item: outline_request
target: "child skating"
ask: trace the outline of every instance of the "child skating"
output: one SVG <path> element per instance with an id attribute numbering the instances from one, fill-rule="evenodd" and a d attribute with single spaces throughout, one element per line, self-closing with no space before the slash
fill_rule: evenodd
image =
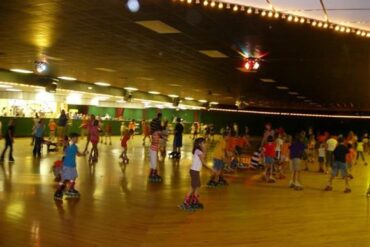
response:
<path id="1" fill-rule="evenodd" d="M 275 152 L 276 144 L 275 144 L 272 136 L 268 136 L 266 145 L 265 143 L 263 147 L 263 152 L 265 160 L 265 166 L 264 177 L 265 181 L 269 183 L 273 183 L 276 181 L 273 175 L 274 169 L 275 155 L 276 153 Z"/>
<path id="2" fill-rule="evenodd" d="M 351 191 L 349 184 L 349 180 L 347 172 L 346 157 L 348 153 L 348 149 L 344 144 L 344 139 L 339 137 L 338 142 L 339 144 L 335 149 L 333 153 L 334 157 L 334 162 L 332 168 L 332 174 L 331 174 L 327 185 L 324 190 L 327 191 L 331 191 L 333 190 L 332 183 L 333 180 L 337 175 L 340 170 L 341 174 L 345 181 L 345 188 L 344 193 L 350 193 Z"/>
<path id="3" fill-rule="evenodd" d="M 68 197 L 72 197 L 77 198 L 81 195 L 79 193 L 75 188 L 75 181 L 78 176 L 76 166 L 76 156 L 83 156 L 84 154 L 78 151 L 78 148 L 76 144 L 78 141 L 78 134 L 72 133 L 70 136 L 70 143 L 66 149 L 61 172 L 61 180 L 59 183 L 58 188 L 54 195 L 54 200 L 62 200 L 64 193 Z M 67 192 L 65 192 L 68 183 L 69 186 Z"/>
<path id="4" fill-rule="evenodd" d="M 193 158 L 191 167 L 189 172 L 191 179 L 191 191 L 187 194 L 183 203 L 179 206 L 181 209 L 188 210 L 192 211 L 196 209 L 203 208 L 203 204 L 199 203 L 199 189 L 201 185 L 200 177 L 200 173 L 202 166 L 208 168 L 205 163 L 205 138 L 198 138 L 194 141 L 193 152 Z"/>
<path id="5" fill-rule="evenodd" d="M 296 190 L 302 190 L 303 186 L 301 185 L 300 176 L 302 158 L 304 154 L 305 150 L 305 145 L 302 141 L 303 137 L 299 134 L 295 135 L 295 139 L 291 145 L 290 148 L 291 169 L 291 174 L 292 172 L 291 179 L 291 180 L 288 187 L 293 188 Z"/>
<path id="6" fill-rule="evenodd" d="M 224 137 L 216 144 L 216 146 L 213 153 L 213 170 L 212 175 L 210 180 L 207 184 L 208 187 L 215 187 L 218 185 L 226 185 L 228 184 L 224 178 L 222 176 L 222 172 L 224 168 L 224 160 L 226 157 L 226 143 Z"/>
<path id="7" fill-rule="evenodd" d="M 90 129 L 90 141 L 92 144 L 92 146 L 89 157 L 89 163 L 97 162 L 98 160 L 99 153 L 98 152 L 98 145 L 100 137 L 99 134 L 99 121 L 97 120 L 95 120 L 92 127 Z"/>
<path id="8" fill-rule="evenodd" d="M 162 178 L 158 173 L 157 165 L 159 146 L 161 138 L 161 130 L 157 130 L 152 134 L 151 141 L 151 145 L 149 150 L 150 154 L 150 168 L 149 181 L 152 182 L 162 182 Z"/>
<path id="9" fill-rule="evenodd" d="M 127 143 L 131 138 L 131 137 L 133 134 L 134 133 L 133 130 L 129 130 L 122 138 L 121 136 L 121 143 L 122 151 L 119 157 L 125 165 L 129 163 L 129 160 L 127 156 Z"/>

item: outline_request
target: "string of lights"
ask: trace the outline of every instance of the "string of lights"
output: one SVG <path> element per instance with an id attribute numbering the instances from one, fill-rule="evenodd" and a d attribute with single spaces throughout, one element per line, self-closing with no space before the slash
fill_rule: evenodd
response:
<path id="1" fill-rule="evenodd" d="M 200 5 L 211 8 L 220 9 L 220 10 L 225 9 L 231 10 L 235 12 L 244 12 L 248 15 L 259 15 L 263 17 L 274 19 L 284 19 L 289 22 L 300 24 L 304 24 L 309 25 L 316 28 L 332 30 L 339 33 L 343 33 L 356 35 L 359 37 L 370 38 L 370 31 L 339 24 L 330 21 L 326 17 L 326 21 L 318 20 L 312 18 L 308 18 L 292 14 L 276 11 L 272 6 L 270 10 L 264 9 L 248 6 L 237 4 L 226 3 L 222 1 L 206 0 L 171 0 L 175 2 L 185 3 L 189 5 L 193 4 Z"/>
<path id="2" fill-rule="evenodd" d="M 320 118 L 325 118 L 346 119 L 370 119 L 370 116 L 368 115 L 356 116 L 358 115 L 344 115 L 324 114 L 304 113 L 300 113 L 280 112 L 258 111 L 254 110 L 244 110 L 228 109 L 214 108 L 210 108 L 209 111 L 228 112 L 239 113 L 252 114 L 267 115 L 286 116 L 299 117 Z"/>

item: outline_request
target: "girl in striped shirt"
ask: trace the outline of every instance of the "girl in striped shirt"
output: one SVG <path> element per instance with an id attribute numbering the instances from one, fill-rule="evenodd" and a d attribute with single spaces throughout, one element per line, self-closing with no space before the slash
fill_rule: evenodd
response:
<path id="1" fill-rule="evenodd" d="M 151 141 L 151 145 L 149 150 L 150 154 L 150 168 L 149 181 L 152 182 L 160 182 L 162 181 L 162 177 L 158 175 L 157 164 L 157 160 L 160 142 L 161 140 L 161 130 L 156 130 L 152 135 Z"/>

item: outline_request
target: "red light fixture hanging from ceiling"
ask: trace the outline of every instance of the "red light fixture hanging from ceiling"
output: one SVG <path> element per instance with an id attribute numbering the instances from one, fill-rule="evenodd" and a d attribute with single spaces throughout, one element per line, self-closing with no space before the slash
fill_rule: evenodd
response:
<path id="1" fill-rule="evenodd" d="M 257 71 L 259 69 L 260 65 L 259 61 L 257 60 L 259 59 L 253 58 L 246 58 L 244 62 L 244 68 L 248 71 Z"/>

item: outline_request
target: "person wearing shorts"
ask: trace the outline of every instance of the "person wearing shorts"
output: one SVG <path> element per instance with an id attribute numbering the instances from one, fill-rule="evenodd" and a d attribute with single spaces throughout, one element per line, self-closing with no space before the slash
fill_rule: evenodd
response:
<path id="1" fill-rule="evenodd" d="M 333 190 L 332 183 L 333 179 L 339 174 L 337 173 L 341 173 L 341 176 L 344 178 L 345 182 L 345 188 L 344 193 L 350 193 L 351 191 L 349 184 L 349 180 L 348 176 L 347 171 L 346 157 L 349 152 L 348 148 L 344 145 L 344 140 L 341 136 L 338 140 L 339 145 L 336 147 L 333 153 L 334 157 L 334 162 L 332 168 L 332 172 L 330 176 L 328 184 L 325 188 L 324 190 L 327 191 L 331 191 Z"/>
<path id="2" fill-rule="evenodd" d="M 301 163 L 302 157 L 304 153 L 305 147 L 305 145 L 302 140 L 302 135 L 298 134 L 296 134 L 295 139 L 291 145 L 290 148 L 291 169 L 292 175 L 291 180 L 289 184 L 289 187 L 297 189 L 302 189 L 302 187 L 300 179 Z"/>
<path id="3" fill-rule="evenodd" d="M 226 147 L 225 136 L 223 136 L 223 138 L 217 143 L 213 153 L 213 170 L 211 178 L 207 185 L 210 186 L 215 186 L 220 183 L 225 182 L 227 182 L 223 179 L 222 174 L 222 172 L 224 168 L 224 160 L 226 157 Z"/>

